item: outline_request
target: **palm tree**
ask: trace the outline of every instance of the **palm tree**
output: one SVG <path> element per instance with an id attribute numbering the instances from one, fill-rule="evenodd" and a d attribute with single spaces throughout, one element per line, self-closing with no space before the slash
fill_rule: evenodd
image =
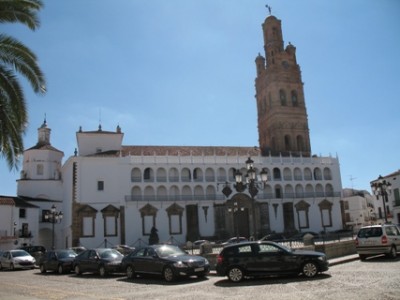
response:
<path id="1" fill-rule="evenodd" d="M 5 158 L 10 169 L 14 168 L 18 169 L 18 157 L 24 152 L 23 141 L 23 137 L 28 119 L 25 97 L 18 76 L 21 75 L 27 79 L 36 94 L 43 94 L 46 92 L 45 85 L 45 78 L 38 64 L 36 55 L 26 46 L 14 38 L 4 34 L 0 34 L 0 155 Z M 19 22 L 33 30 L 39 27 L 40 23 L 37 13 L 43 6 L 42 0 L 0 0 L 0 23 L 14 23 Z"/>

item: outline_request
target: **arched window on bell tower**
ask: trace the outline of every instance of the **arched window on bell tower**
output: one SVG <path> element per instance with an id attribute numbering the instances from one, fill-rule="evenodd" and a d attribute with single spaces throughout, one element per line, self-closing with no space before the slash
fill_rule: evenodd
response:
<path id="1" fill-rule="evenodd" d="M 286 106 L 287 105 L 286 98 L 286 94 L 284 90 L 282 88 L 279 92 L 280 96 L 280 101 L 282 106 Z"/>
<path id="2" fill-rule="evenodd" d="M 291 96 L 292 106 L 297 107 L 298 105 L 298 101 L 297 92 L 294 90 L 291 91 Z"/>

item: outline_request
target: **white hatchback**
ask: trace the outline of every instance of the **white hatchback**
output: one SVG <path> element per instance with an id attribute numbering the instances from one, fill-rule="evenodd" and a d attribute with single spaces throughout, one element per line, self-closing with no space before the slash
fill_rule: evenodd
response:
<path id="1" fill-rule="evenodd" d="M 385 254 L 387 256 L 395 259 L 397 255 L 397 251 L 400 251 L 400 229 L 396 225 L 390 224 L 385 224 L 383 225 L 374 225 L 362 227 L 359 231 L 355 240 L 356 246 L 356 250 L 361 260 L 365 260 L 369 256 L 381 254 Z"/>
<path id="2" fill-rule="evenodd" d="M 0 269 L 7 268 L 11 270 L 18 269 L 34 269 L 35 267 L 35 258 L 29 254 L 29 253 L 23 250 L 18 249 L 16 250 L 12 250 L 4 251 L 0 257 Z"/>

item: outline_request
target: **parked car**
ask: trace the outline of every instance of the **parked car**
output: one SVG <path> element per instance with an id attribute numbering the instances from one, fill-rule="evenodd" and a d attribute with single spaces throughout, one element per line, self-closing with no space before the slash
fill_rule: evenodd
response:
<path id="1" fill-rule="evenodd" d="M 282 234 L 274 233 L 270 233 L 272 234 L 269 234 L 261 238 L 260 241 L 282 241 L 286 240 L 286 237 Z"/>
<path id="2" fill-rule="evenodd" d="M 195 247 L 199 248 L 202 244 L 207 243 L 211 243 L 207 240 L 197 240 L 193 242 L 193 247 Z"/>
<path id="3" fill-rule="evenodd" d="M 19 247 L 19 249 L 24 250 L 34 257 L 36 261 L 36 263 L 39 263 L 40 260 L 46 252 L 47 251 L 45 247 L 44 246 L 36 245 L 31 245 L 29 246 L 25 246 Z"/>
<path id="4" fill-rule="evenodd" d="M 303 241 L 304 237 L 308 234 L 308 235 L 312 235 L 314 239 L 318 239 L 319 238 L 319 234 L 315 232 L 309 231 L 305 231 L 307 232 L 300 232 L 294 235 L 289 237 L 288 239 L 291 240 L 299 240 Z"/>
<path id="5" fill-rule="evenodd" d="M 221 243 L 222 246 L 224 246 L 232 244 L 244 242 L 248 241 L 248 239 L 244 237 L 232 237 L 225 241 L 226 242 Z"/>
<path id="6" fill-rule="evenodd" d="M 87 250 L 85 247 L 81 246 L 76 246 L 78 247 L 70 247 L 69 250 L 73 250 L 75 253 L 79 254 L 84 251 Z"/>
<path id="7" fill-rule="evenodd" d="M 124 256 L 118 251 L 114 249 L 110 248 L 98 248 L 96 249 L 89 249 L 82 252 L 76 256 L 73 263 L 73 267 L 76 274 L 79 275 L 86 272 L 93 273 L 97 273 L 103 277 L 110 273 L 117 273 L 122 272 L 121 265 L 122 259 Z"/>
<path id="8" fill-rule="evenodd" d="M 2 255 L 0 258 L 0 269 L 7 268 L 11 270 L 18 269 L 34 269 L 35 267 L 35 262 L 36 262 L 34 257 L 24 250 L 18 249 L 14 250 L 3 251 Z"/>
<path id="9" fill-rule="evenodd" d="M 180 277 L 185 277 L 195 275 L 198 277 L 204 277 L 210 272 L 210 266 L 208 260 L 201 256 L 190 255 L 178 247 L 173 245 L 149 245 L 149 246 L 139 249 L 128 255 L 122 260 L 122 266 L 125 271 L 128 278 L 132 279 L 139 275 L 149 274 L 162 276 L 166 281 L 170 282 Z"/>
<path id="10" fill-rule="evenodd" d="M 77 255 L 73 250 L 65 249 L 67 250 L 51 250 L 46 252 L 39 262 L 39 266 L 41 273 L 45 273 L 48 271 L 55 271 L 61 274 L 71 272 L 73 268 L 73 264 L 74 260 Z"/>
<path id="11" fill-rule="evenodd" d="M 325 253 L 303 250 L 291 249 L 282 245 L 269 241 L 256 241 L 254 242 L 244 242 L 227 246 L 221 251 L 217 257 L 216 270 L 218 276 L 227 276 L 230 281 L 235 282 L 240 282 L 246 277 L 254 277 L 276 275 L 301 274 L 310 278 L 315 276 L 320 272 L 328 271 L 329 265 Z"/>
<path id="12" fill-rule="evenodd" d="M 365 260 L 369 256 L 373 255 L 384 254 L 389 257 L 396 258 L 397 254 L 397 251 L 400 251 L 400 229 L 396 225 L 390 224 L 386 224 L 382 225 L 375 225 L 362 227 L 358 232 L 355 240 L 356 246 L 356 250 L 361 260 Z"/>
<path id="13" fill-rule="evenodd" d="M 119 251 L 119 252 L 125 256 L 126 255 L 134 251 L 135 249 L 135 247 L 131 247 L 127 245 L 119 244 L 121 245 L 117 245 L 113 247 L 112 248 Z"/>

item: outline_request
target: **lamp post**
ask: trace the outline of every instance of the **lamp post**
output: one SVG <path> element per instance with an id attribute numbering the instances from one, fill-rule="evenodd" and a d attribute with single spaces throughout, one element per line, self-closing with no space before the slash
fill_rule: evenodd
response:
<path id="1" fill-rule="evenodd" d="M 388 223 L 386 206 L 385 202 L 388 202 L 388 195 L 391 191 L 391 184 L 390 182 L 386 182 L 380 174 L 377 181 L 371 183 L 371 188 L 376 197 L 378 201 L 380 196 L 382 197 L 382 201 L 384 213 L 385 223 Z"/>
<path id="2" fill-rule="evenodd" d="M 254 166 L 254 161 L 249 157 L 246 161 L 246 169 L 245 180 L 243 180 L 243 174 L 238 169 L 235 173 L 235 184 L 233 185 L 237 193 L 243 193 L 247 189 L 251 197 L 252 221 L 253 225 L 252 231 L 253 231 L 252 235 L 255 239 L 257 233 L 256 231 L 255 208 L 255 197 L 258 193 L 259 189 L 267 182 L 268 178 L 268 174 L 265 168 L 263 168 L 259 175 L 260 175 L 260 182 L 257 178 L 257 172 Z M 229 186 L 229 183 L 225 183 L 222 193 L 228 198 L 232 191 Z M 235 202 L 234 207 L 235 209 Z"/>
<path id="3" fill-rule="evenodd" d="M 55 205 L 52 205 L 50 212 L 47 212 L 45 215 L 45 220 L 52 223 L 52 248 L 54 251 L 55 247 L 55 223 L 57 223 L 61 222 L 63 217 L 63 213 L 61 211 L 57 211 Z"/>

